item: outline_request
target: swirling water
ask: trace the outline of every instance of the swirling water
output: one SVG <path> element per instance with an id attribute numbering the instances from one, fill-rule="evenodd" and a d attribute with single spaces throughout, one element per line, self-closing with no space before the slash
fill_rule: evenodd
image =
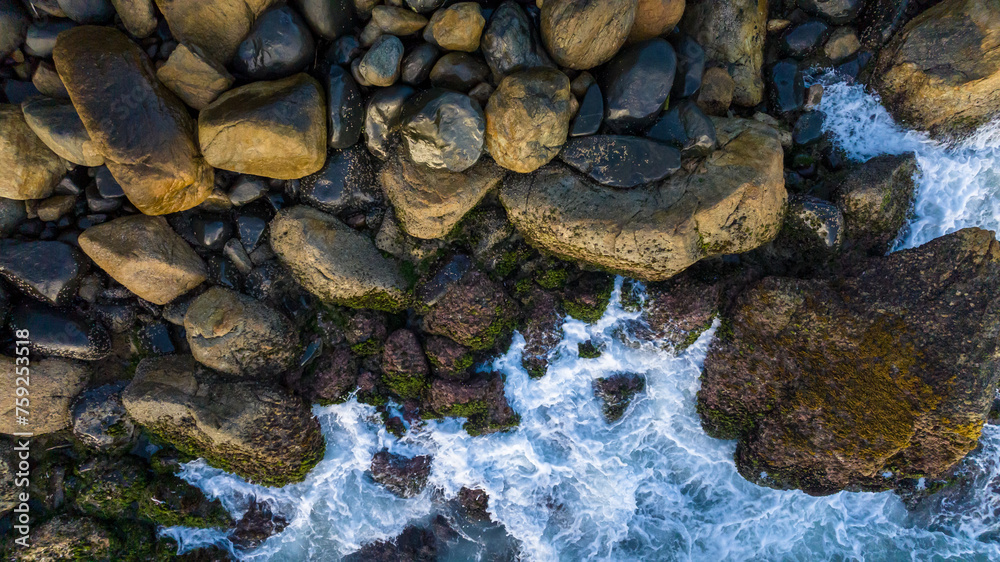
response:
<path id="1" fill-rule="evenodd" d="M 964 483 L 908 511 L 894 493 L 841 493 L 817 499 L 796 491 L 778 491 L 754 486 L 740 477 L 731 461 L 735 443 L 706 437 L 694 408 L 698 377 L 714 328 L 678 357 L 651 345 L 633 349 L 615 337 L 616 328 L 637 316 L 620 308 L 617 289 L 606 315 L 592 326 L 568 318 L 546 377 L 533 381 L 519 365 L 523 341 L 518 335 L 509 351 L 487 366 L 505 373 L 507 395 L 523 421 L 512 433 L 470 438 L 456 421 L 432 422 L 397 439 L 385 432 L 371 407 L 354 402 L 316 409 L 328 441 L 326 456 L 303 483 L 276 489 L 261 488 L 196 461 L 185 466 L 182 475 L 240 516 L 250 495 L 268 501 L 291 520 L 291 526 L 255 551 L 235 553 L 243 560 L 336 560 L 367 542 L 396 536 L 410 522 L 425 520 L 462 486 L 479 487 L 489 492 L 491 514 L 503 530 L 465 527 L 446 555 L 451 560 L 485 559 L 513 543 L 526 560 L 931 560 L 1000 560 L 1000 427 L 986 426 L 979 449 L 963 462 Z M 851 158 L 863 160 L 882 153 L 916 152 L 920 171 L 914 216 L 897 247 L 911 247 L 966 226 L 1000 227 L 1000 127 L 990 125 L 968 140 L 948 147 L 895 125 L 876 100 L 857 86 L 825 78 L 826 96 L 820 108 L 827 116 L 826 130 Z M 365 476 L 372 454 L 383 447 L 406 454 L 427 453 L 434 456 L 430 486 L 419 497 L 405 500 L 392 496 Z M 618 423 L 605 423 L 591 386 L 593 379 L 622 371 L 644 373 L 648 385 Z M 211 543 L 231 547 L 220 532 L 173 528 L 163 530 L 188 549 Z M 590 339 L 606 345 L 599 359 L 579 359 L 576 344 Z"/>

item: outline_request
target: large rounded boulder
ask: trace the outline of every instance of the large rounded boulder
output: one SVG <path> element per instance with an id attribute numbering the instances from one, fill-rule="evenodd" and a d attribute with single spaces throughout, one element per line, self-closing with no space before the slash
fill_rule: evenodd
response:
<path id="1" fill-rule="evenodd" d="M 541 36 L 550 54 L 560 65 L 577 70 L 585 70 L 599 65 L 610 59 L 625 42 L 633 25 L 636 13 L 637 0 L 546 0 L 541 7 Z"/>

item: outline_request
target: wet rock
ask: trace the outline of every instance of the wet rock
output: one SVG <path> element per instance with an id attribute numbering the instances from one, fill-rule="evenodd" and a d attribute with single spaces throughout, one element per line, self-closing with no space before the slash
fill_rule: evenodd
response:
<path id="1" fill-rule="evenodd" d="M 410 498 L 419 495 L 426 486 L 431 471 L 431 456 L 420 456 L 409 458 L 382 450 L 375 454 L 372 460 L 371 469 L 372 478 L 378 483 L 397 496 L 404 498 Z"/>
<path id="2" fill-rule="evenodd" d="M 409 156 L 413 161 L 435 170 L 447 170 L 453 172 L 463 172 L 474 165 L 482 153 L 485 119 L 479 104 L 467 96 L 446 90 L 434 89 L 409 98 L 402 117 L 401 135 L 406 142 Z"/>
<path id="3" fill-rule="evenodd" d="M 435 170 L 414 163 L 400 153 L 385 165 L 380 175 L 382 188 L 392 203 L 403 228 L 409 235 L 424 239 L 442 238 L 491 190 L 499 186 L 504 172 L 489 159 L 483 159 L 476 165 L 463 172 L 451 172 L 447 170 Z"/>
<path id="4" fill-rule="evenodd" d="M 24 303 L 12 310 L 10 322 L 12 329 L 29 331 L 31 335 L 29 347 L 33 352 L 54 357 L 95 361 L 106 357 L 111 349 L 111 339 L 104 326 L 70 310 L 61 310 L 39 303 Z"/>
<path id="5" fill-rule="evenodd" d="M 103 155 L 109 169 L 124 189 L 131 203 L 145 214 L 157 215 L 181 211 L 196 206 L 207 198 L 213 186 L 213 170 L 200 155 L 194 137 L 194 125 L 186 107 L 157 80 L 144 53 L 122 33 L 110 28 L 83 26 L 66 31 L 60 35 L 53 55 L 57 69 L 94 144 Z"/>
<path id="6" fill-rule="evenodd" d="M 166 304 L 197 286 L 207 278 L 208 274 L 205 263 L 178 234 L 173 231 L 164 219 L 139 215 L 131 215 L 86 229 L 79 237 L 80 247 L 94 262 L 113 278 L 141 298 L 160 305 Z"/>
<path id="7" fill-rule="evenodd" d="M 511 73 L 536 67 L 553 65 L 542 45 L 537 31 L 521 6 L 512 1 L 506 1 L 494 10 L 480 41 L 483 55 L 493 74 L 495 83 L 499 83 L 502 78 Z"/>
<path id="8" fill-rule="evenodd" d="M 1 240 L 0 245 L 0 274 L 16 287 L 35 298 L 56 305 L 67 304 L 74 296 L 87 267 L 87 263 L 81 253 L 75 248 L 62 242 L 54 241 L 29 241 Z"/>
<path id="9" fill-rule="evenodd" d="M 419 13 L 429 13 L 434 11 L 441 7 L 445 2 L 445 0 L 405 0 L 406 3 L 410 8 Z"/>
<path id="10" fill-rule="evenodd" d="M 604 112 L 604 99 L 599 86 L 595 83 L 589 86 L 571 125 L 569 133 L 569 137 L 576 137 L 596 134 L 603 122 Z"/>
<path id="11" fill-rule="evenodd" d="M 13 105 L 0 104 L 0 146 L 5 147 L 0 153 L 0 169 L 5 170 L 0 179 L 0 197 L 17 200 L 41 199 L 51 195 L 56 185 L 66 172 L 66 166 L 63 160 L 46 145 L 30 128 L 20 107 Z"/>
<path id="12" fill-rule="evenodd" d="M 793 142 L 798 145 L 803 146 L 814 144 L 822 138 L 823 132 L 823 113 L 815 111 L 809 111 L 802 114 L 797 120 L 792 134 Z"/>
<path id="13" fill-rule="evenodd" d="M 676 98 L 684 98 L 694 96 L 700 88 L 705 70 L 706 59 L 704 50 L 698 43 L 688 36 L 684 35 L 674 44 L 677 60 L 676 76 L 673 83 L 672 95 Z"/>
<path id="14" fill-rule="evenodd" d="M 253 252 L 258 246 L 262 240 L 267 228 L 267 222 L 262 218 L 250 215 L 241 215 L 237 220 L 237 231 L 242 245 L 247 252 Z"/>
<path id="15" fill-rule="evenodd" d="M 31 19 L 17 0 L 1 0 L 0 5 L 0 57 L 6 57 L 23 43 L 25 38 Z"/>
<path id="16" fill-rule="evenodd" d="M 447 51 L 454 51 L 473 52 L 479 49 L 481 35 L 486 22 L 481 12 L 480 5 L 476 2 L 460 2 L 435 11 L 425 29 L 423 35 L 425 40 Z"/>
<path id="17" fill-rule="evenodd" d="M 47 147 L 61 157 L 74 164 L 91 167 L 104 165 L 104 158 L 92 141 L 74 107 L 69 101 L 43 98 L 35 98 L 21 104 L 25 121 Z"/>
<path id="18" fill-rule="evenodd" d="M 517 311 L 516 305 L 503 289 L 482 272 L 470 271 L 458 282 L 452 285 L 446 293 L 441 297 L 424 318 L 424 331 L 429 334 L 444 336 L 474 350 L 488 349 L 502 342 L 512 332 Z"/>
<path id="19" fill-rule="evenodd" d="M 520 173 L 530 173 L 554 159 L 566 141 L 571 116 L 569 80 L 565 75 L 554 69 L 540 67 L 511 74 L 502 80 L 486 106 L 486 128 L 485 145 L 488 152 L 501 167 Z"/>
<path id="20" fill-rule="evenodd" d="M 105 23 L 111 20 L 115 14 L 114 8 L 109 0 L 59 0 L 59 5 L 63 12 L 71 19 L 79 23 L 85 24 L 96 23 Z"/>
<path id="21" fill-rule="evenodd" d="M 72 414 L 72 427 L 74 438 L 80 443 L 89 448 L 100 451 L 117 451 L 130 444 L 136 433 L 136 427 L 128 417 L 121 399 L 121 393 L 127 384 L 123 381 L 89 389 L 80 394 L 73 405 Z"/>
<path id="22" fill-rule="evenodd" d="M 467 53 L 459 52 L 452 52 L 446 54 L 437 60 L 430 72 L 429 77 L 434 87 L 445 88 L 467 93 L 475 85 L 488 80 L 490 73 L 489 68 L 479 59 Z"/>
<path id="23" fill-rule="evenodd" d="M 324 301 L 362 308 L 374 308 L 382 310 L 397 310 L 407 307 L 407 284 L 393 261 L 382 256 L 370 239 L 355 231 L 332 216 L 304 206 L 296 206 L 279 212 L 270 225 L 271 245 L 281 261 L 304 288 Z"/>
<path id="24" fill-rule="evenodd" d="M 883 255 L 888 252 L 905 223 L 915 197 L 915 187 L 914 176 L 917 171 L 916 159 L 912 152 L 898 156 L 886 155 L 873 158 L 847 174 L 841 181 L 835 196 L 835 202 L 844 215 L 847 227 L 847 236 L 853 245 L 865 252 L 875 255 Z"/>
<path id="25" fill-rule="evenodd" d="M 127 31 L 136 37 L 143 38 L 147 37 L 155 31 L 158 23 L 156 11 L 153 0 L 110 0 Z"/>
<path id="26" fill-rule="evenodd" d="M 385 87 L 393 85 L 398 79 L 400 74 L 400 67 L 404 51 L 402 42 L 396 37 L 392 35 L 383 35 L 377 39 L 366 54 L 360 59 L 359 72 L 370 85 Z"/>
<path id="27" fill-rule="evenodd" d="M 339 38 L 332 43 L 325 53 L 323 57 L 326 63 L 347 66 L 355 59 L 364 54 L 364 52 L 357 38 L 352 35 L 347 35 Z"/>
<path id="28" fill-rule="evenodd" d="M 85 388 L 90 379 L 91 372 L 84 364 L 66 359 L 56 358 L 39 358 L 33 357 L 30 365 L 31 389 L 30 427 L 15 425 L 15 405 L 12 399 L 3 404 L 3 415 L 0 419 L 0 434 L 9 435 L 16 432 L 31 431 L 35 436 L 55 432 L 69 427 L 71 422 L 70 406 L 75 397 Z M 0 356 L 0 366 L 13 378 L 17 365 L 14 357 Z"/>
<path id="29" fill-rule="evenodd" d="M 192 301 L 184 317 L 184 324 L 187 340 L 194 358 L 200 363 L 221 372 L 255 378 L 278 377 L 295 362 L 299 348 L 299 338 L 291 321 L 285 316 L 257 300 L 227 289 L 213 287 Z"/>
<path id="30" fill-rule="evenodd" d="M 237 548 L 244 550 L 251 550 L 257 548 L 271 536 L 282 532 L 288 526 L 288 522 L 283 516 L 274 513 L 268 502 L 260 502 L 255 498 L 251 498 L 249 507 L 237 524 L 235 529 L 229 534 L 229 538 Z"/>
<path id="31" fill-rule="evenodd" d="M 314 369 L 304 382 L 304 394 L 308 400 L 325 405 L 342 402 L 357 387 L 358 369 L 358 363 L 350 349 L 345 346 L 337 346 L 323 354 L 317 361 Z"/>
<path id="32" fill-rule="evenodd" d="M 755 0 L 691 0 L 687 6 L 680 24 L 681 30 L 691 36 L 704 48 L 707 58 L 727 65 L 735 84 L 733 99 L 736 104 L 747 107 L 757 106 L 764 98 L 764 84 L 760 73 L 764 60 L 764 44 L 766 36 L 767 5 Z"/>
<path id="33" fill-rule="evenodd" d="M 669 111 L 660 117 L 649 131 L 646 136 L 652 139 L 672 145 L 680 149 L 682 157 L 707 157 L 714 151 L 717 145 L 717 138 L 715 126 L 710 118 L 703 114 L 697 105 L 689 100 L 682 100 Z"/>
<path id="34" fill-rule="evenodd" d="M 661 180 L 679 169 L 681 161 L 680 152 L 676 149 L 659 142 L 639 137 L 608 135 L 595 135 L 587 137 L 572 139 L 568 142 L 560 154 L 561 160 L 600 184 L 621 188 L 631 188 Z"/>
<path id="35" fill-rule="evenodd" d="M 799 0 L 798 5 L 807 12 L 813 15 L 822 17 L 837 25 L 849 23 L 855 19 L 865 4 L 864 0 Z"/>
<path id="36" fill-rule="evenodd" d="M 860 42 L 853 28 L 847 27 L 842 27 L 834 30 L 824 46 L 823 51 L 824 55 L 834 63 L 840 63 L 855 54 L 861 47 Z"/>
<path id="37" fill-rule="evenodd" d="M 936 136 L 958 136 L 971 132 L 1000 112 L 1000 59 L 991 39 L 1000 27 L 1000 12 L 986 0 L 947 0 L 930 8 L 912 20 L 880 53 L 868 81 L 881 97 L 885 106 L 896 120 L 918 129 L 927 130 Z"/>
<path id="38" fill-rule="evenodd" d="M 514 178 L 501 188 L 500 197 L 514 226 L 533 245 L 558 255 L 649 280 L 667 279 L 705 256 L 744 252 L 767 242 L 777 234 L 786 198 L 783 174 L 783 153 L 776 132 L 766 125 L 739 119 L 714 119 L 721 148 L 706 159 L 702 168 L 677 174 L 649 189 L 621 191 L 603 188 L 573 174 L 561 165 L 548 166 L 534 175 Z"/>
<path id="39" fill-rule="evenodd" d="M 452 380 L 436 379 L 432 382 L 429 393 L 428 406 L 439 415 L 453 417 L 463 417 L 467 419 L 463 427 L 470 435 L 474 436 L 508 430 L 520 423 L 519 417 L 510 407 L 504 394 L 503 385 L 503 377 L 498 372 L 487 375 L 481 375 L 469 381 L 462 382 Z"/>
<path id="40" fill-rule="evenodd" d="M 438 378 L 457 380 L 465 380 L 468 376 L 474 360 L 471 350 L 446 337 L 430 336 L 425 340 L 425 352 L 434 374 Z"/>
<path id="41" fill-rule="evenodd" d="M 305 22 L 294 9 L 286 5 L 272 8 L 257 18 L 251 31 L 239 46 L 233 59 L 230 64 L 236 74 L 252 80 L 272 80 L 286 77 L 305 70 L 313 63 L 315 52 L 315 42 Z"/>
<path id="42" fill-rule="evenodd" d="M 383 347 L 382 358 L 383 379 L 387 387 L 394 393 L 403 399 L 419 398 L 427 386 L 427 378 L 430 373 L 430 369 L 425 355 L 415 333 L 406 329 L 399 329 L 390 334 Z"/>
<path id="43" fill-rule="evenodd" d="M 24 41 L 24 47 L 26 54 L 33 56 L 45 58 L 51 57 L 55 47 L 56 39 L 60 33 L 76 26 L 73 21 L 60 19 L 59 20 L 39 21 L 33 22 L 27 31 Z"/>
<path id="44" fill-rule="evenodd" d="M 305 403 L 276 386 L 248 380 L 229 381 L 198 366 L 190 356 L 167 356 L 142 360 L 138 367 L 134 378 L 124 392 L 123 402 L 130 416 L 137 422 L 189 455 L 205 458 L 211 464 L 263 485 L 278 486 L 301 481 L 323 455 L 324 443 L 319 424 Z"/>
<path id="45" fill-rule="evenodd" d="M 804 103 L 804 83 L 799 67 L 798 62 L 792 59 L 784 59 L 774 64 L 770 71 L 771 85 L 770 91 L 771 105 L 774 111 L 781 113 L 793 112 L 801 109 Z"/>
<path id="46" fill-rule="evenodd" d="M 401 68 L 401 78 L 402 82 L 412 85 L 417 85 L 421 84 L 427 80 L 434 65 L 437 60 L 440 53 L 438 48 L 428 43 L 424 43 L 412 49 L 408 55 L 404 58 Z"/>
<path id="47" fill-rule="evenodd" d="M 829 27 L 821 21 L 813 19 L 789 29 L 781 38 L 781 48 L 788 55 L 800 59 L 813 53 L 825 42 L 829 35 Z"/>
<path id="48" fill-rule="evenodd" d="M 546 373 L 550 353 L 559 343 L 563 336 L 561 326 L 563 322 L 563 316 L 557 298 L 550 292 L 541 290 L 533 286 L 524 307 L 526 317 L 523 329 L 521 331 L 526 343 L 522 356 L 522 365 L 531 377 L 536 378 L 542 377 Z"/>
<path id="49" fill-rule="evenodd" d="M 613 423 L 621 419 L 636 394 L 643 392 L 645 388 L 645 380 L 641 375 L 634 373 L 618 373 L 609 377 L 593 380 L 593 387 L 594 395 L 602 402 L 602 410 L 605 420 L 609 423 Z"/>
<path id="50" fill-rule="evenodd" d="M 330 148 L 341 149 L 348 148 L 356 144 L 360 138 L 363 128 L 365 115 L 364 100 L 356 83 L 349 72 L 338 66 L 334 65 L 323 76 L 321 81 L 326 94 L 328 117 L 327 127 L 328 133 L 328 144 Z"/>
<path id="51" fill-rule="evenodd" d="M 305 74 L 299 74 L 276 81 L 251 83 L 226 92 L 199 114 L 198 124 L 201 147 L 207 161 L 217 167 L 236 172 L 280 179 L 296 179 L 314 173 L 322 167 L 326 156 L 327 133 L 326 126 L 327 118 L 322 87 L 316 80 Z"/>
<path id="52" fill-rule="evenodd" d="M 176 40 L 190 47 L 196 47 L 210 59 L 221 64 L 227 63 L 235 54 L 240 44 L 251 30 L 255 20 L 272 5 L 276 4 L 276 0 L 223 0 L 207 3 L 202 0 L 156 0 L 156 4 L 168 23 L 171 33 Z"/>
<path id="53" fill-rule="evenodd" d="M 992 232 L 968 228 L 920 247 L 870 259 L 837 281 L 767 278 L 742 295 L 731 314 L 731 334 L 713 343 L 706 360 L 697 407 L 708 435 L 738 440 L 735 456 L 737 468 L 749 481 L 776 488 L 797 488 L 818 496 L 845 489 L 873 491 L 891 489 L 903 478 L 939 477 L 975 447 L 997 384 L 996 341 L 989 330 L 998 323 L 997 286 L 1000 281 L 1000 246 Z"/>
<path id="54" fill-rule="evenodd" d="M 795 196 L 789 200 L 788 208 L 782 230 L 774 244 L 779 257 L 791 261 L 793 270 L 812 264 L 824 264 L 836 255 L 845 241 L 845 219 L 843 214 L 833 203 L 810 196 Z"/>
<path id="55" fill-rule="evenodd" d="M 387 34 L 398 36 L 404 36 L 416 34 L 427 25 L 427 18 L 410 10 L 395 6 L 379 5 L 372 10 L 371 17 L 372 23 Z"/>
<path id="56" fill-rule="evenodd" d="M 359 211 L 369 210 L 384 200 L 375 179 L 374 170 L 371 157 L 363 147 L 357 146 L 346 150 L 331 153 L 323 167 L 315 174 L 303 178 L 301 182 L 301 193 L 302 201 L 323 211 L 334 214 L 340 214 L 350 210 Z"/>
<path id="57" fill-rule="evenodd" d="M 355 22 L 355 11 L 351 0 L 294 0 L 293 4 L 297 7 L 299 11 L 308 22 L 315 33 L 328 40 L 334 40 L 350 32 Z"/>
<path id="58" fill-rule="evenodd" d="M 406 100 L 416 92 L 412 87 L 404 85 L 397 85 L 393 87 L 377 90 L 370 98 L 367 106 L 364 129 L 367 147 L 371 153 L 383 161 L 388 158 L 397 133 L 400 126 L 403 107 Z"/>
<path id="59" fill-rule="evenodd" d="M 0 198 L 0 236 L 6 236 L 14 230 L 18 224 L 26 218 L 26 211 L 24 201 Z"/>
<path id="60" fill-rule="evenodd" d="M 456 254 L 443 265 L 437 271 L 429 280 L 422 281 L 416 292 L 416 296 L 420 299 L 421 303 L 429 307 L 437 303 L 439 299 L 445 295 L 453 284 L 457 282 L 468 272 L 472 269 L 472 262 L 468 256 L 463 254 Z"/>
<path id="61" fill-rule="evenodd" d="M 263 178 L 242 175 L 231 186 L 227 195 L 231 203 L 236 206 L 242 206 L 257 200 L 266 195 L 268 191 L 268 186 Z"/>
<path id="62" fill-rule="evenodd" d="M 179 44 L 171 54 L 166 63 L 157 70 L 157 76 L 161 82 L 189 106 L 200 111 L 208 106 L 222 93 L 232 86 L 234 79 L 222 65 L 203 57 L 183 44 Z"/>
<path id="63" fill-rule="evenodd" d="M 660 113 L 671 92 L 677 65 L 677 58 L 671 45 L 663 39 L 654 39 L 626 47 L 603 68 L 598 79 L 605 96 L 605 124 L 613 131 L 619 133 L 638 133 L 649 127 Z"/>
<path id="64" fill-rule="evenodd" d="M 541 9 L 541 33 L 544 43 L 553 59 L 562 66 L 578 70 L 586 70 L 607 62 L 621 48 L 628 36 L 636 14 L 637 0 L 612 0 L 604 2 L 580 2 L 573 0 L 546 0 Z"/>
<path id="65" fill-rule="evenodd" d="M 629 32 L 628 38 L 629 42 L 639 42 L 661 36 L 671 31 L 680 21 L 686 6 L 685 0 L 639 0 L 636 9 L 635 20 Z"/>

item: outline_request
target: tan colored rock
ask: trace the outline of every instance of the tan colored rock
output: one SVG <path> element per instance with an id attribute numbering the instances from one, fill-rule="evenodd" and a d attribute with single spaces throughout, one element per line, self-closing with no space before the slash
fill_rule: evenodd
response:
<path id="1" fill-rule="evenodd" d="M 0 356 L 0 372 L 7 373 L 10 395 L 3 403 L 0 419 L 0 434 L 10 435 L 16 432 L 28 432 L 38 435 L 55 432 L 69 427 L 72 419 L 70 408 L 72 401 L 87 386 L 92 372 L 83 363 L 61 358 L 40 358 L 32 356 L 28 371 L 30 376 L 30 390 L 29 425 L 23 426 L 17 424 L 13 389 L 18 366 L 14 357 Z"/>
<path id="2" fill-rule="evenodd" d="M 531 244 L 553 254 L 645 280 L 665 280 L 707 256 L 747 252 L 773 239 L 780 229 L 787 196 L 784 186 L 783 152 L 775 131 L 766 125 L 743 119 L 715 119 L 720 148 L 693 171 L 682 171 L 657 184 L 630 190 L 616 190 L 595 184 L 559 164 L 549 165 L 531 176 L 513 177 L 502 186 L 500 196 L 512 223 Z"/>
<path id="3" fill-rule="evenodd" d="M 767 2 L 756 0 L 690 0 L 680 24 L 681 30 L 691 36 L 704 48 L 707 59 L 731 65 L 733 79 L 735 83 L 734 102 L 741 106 L 750 107 L 758 105 L 764 98 L 764 86 L 761 71 L 764 60 L 764 45 L 767 28 Z"/>
<path id="4" fill-rule="evenodd" d="M 200 111 L 206 107 L 222 93 L 232 86 L 234 78 L 222 65 L 204 58 L 181 43 L 172 53 L 164 65 L 157 70 L 157 78 L 189 106 Z"/>
<path id="5" fill-rule="evenodd" d="M 394 311 L 407 308 L 410 299 L 407 293 L 408 284 L 401 275 L 395 262 L 382 256 L 370 239 L 347 226 L 335 217 L 306 206 L 301 205 L 280 211 L 270 225 L 271 246 L 282 262 L 305 289 L 326 302 L 361 308 L 371 308 Z"/>
<path id="6" fill-rule="evenodd" d="M 198 47 L 210 58 L 221 64 L 227 63 L 234 55 L 239 45 L 250 31 L 256 18 L 279 1 L 275 0 L 214 0 L 210 2 L 203 0 L 156 0 L 156 5 L 164 16 L 173 35 L 179 42 Z"/>
<path id="7" fill-rule="evenodd" d="M 578 70 L 590 69 L 610 60 L 627 39 L 636 15 L 637 0 L 546 0 L 541 6 L 541 33 L 544 44 L 552 58 L 562 66 Z"/>
<path id="8" fill-rule="evenodd" d="M 77 112 L 70 101 L 36 97 L 22 103 L 22 109 L 26 123 L 49 149 L 71 163 L 89 167 L 102 166 L 105 161 L 99 149 L 92 140 Z"/>
<path id="9" fill-rule="evenodd" d="M 850 27 L 840 27 L 835 30 L 825 44 L 823 50 L 826 57 L 837 63 L 846 59 L 854 54 L 861 48 L 861 44 L 854 29 Z"/>
<path id="10" fill-rule="evenodd" d="M 491 190 L 498 186 L 503 178 L 503 171 L 488 158 L 484 158 L 471 168 L 463 172 L 453 172 L 446 170 L 436 170 L 414 163 L 400 152 L 383 167 L 380 177 L 383 189 L 391 201 L 404 230 L 412 236 L 424 239 L 442 238 Z"/>
<path id="11" fill-rule="evenodd" d="M 53 55 L 57 70 L 88 133 L 105 160 L 109 170 L 122 187 L 130 201 L 143 213 L 153 215 L 167 214 L 189 209 L 199 204 L 208 196 L 214 184 L 214 171 L 203 159 L 196 145 L 194 123 L 183 103 L 158 81 L 144 52 L 121 32 L 109 27 L 79 26 L 63 32 L 58 37 Z"/>
<path id="12" fill-rule="evenodd" d="M 486 22 L 482 15 L 480 5 L 475 2 L 461 2 L 438 10 L 433 14 L 424 31 L 424 39 L 429 42 L 449 51 L 458 51 L 471 52 L 476 51 L 479 47 L 481 35 Z"/>
<path id="13" fill-rule="evenodd" d="M 0 104 L 0 170 L 4 170 L 0 177 L 0 197 L 18 200 L 40 199 L 50 196 L 58 182 L 66 172 L 66 164 L 57 154 L 51 151 L 41 139 L 30 128 L 20 107 L 14 105 Z"/>
<path id="14" fill-rule="evenodd" d="M 408 9 L 394 6 L 380 5 L 373 8 L 371 22 L 385 33 L 398 36 L 405 36 L 415 34 L 427 25 L 427 18 Z"/>
<path id="15" fill-rule="evenodd" d="M 707 69 L 703 75 L 701 87 L 697 96 L 696 103 L 702 111 L 709 115 L 726 116 L 732 101 L 735 89 L 735 83 L 725 68 L 714 67 Z"/>
<path id="16" fill-rule="evenodd" d="M 208 272 L 204 262 L 194 251 L 168 224 L 162 217 L 151 217 L 140 215 L 130 215 L 89 228 L 79 236 L 80 247 L 94 262 L 113 278 L 141 298 L 159 305 L 164 305 L 197 286 L 207 278 Z"/>
<path id="17" fill-rule="evenodd" d="M 503 79 L 497 89 L 491 96 L 485 109 L 486 121 L 485 148 L 500 166 L 516 172 L 527 173 L 534 171 L 555 158 L 566 141 L 572 115 L 570 101 L 572 97 L 569 79 L 560 71 L 544 66 L 510 74 Z"/>
<path id="18" fill-rule="evenodd" d="M 110 0 L 126 29 L 133 35 L 140 38 L 148 37 L 156 30 L 157 22 L 157 15 L 153 0 Z"/>
<path id="19" fill-rule="evenodd" d="M 45 222 L 52 222 L 57 221 L 63 216 L 71 212 L 75 206 L 76 197 L 72 195 L 55 195 L 44 200 L 39 203 L 37 209 L 37 214 L 39 219 Z"/>
<path id="20" fill-rule="evenodd" d="M 39 92 L 45 96 L 55 98 L 69 100 L 69 95 L 57 73 L 53 64 L 48 61 L 41 61 L 32 76 L 32 83 Z"/>
<path id="21" fill-rule="evenodd" d="M 681 21 L 686 5 L 686 0 L 638 0 L 634 22 L 628 37 L 629 42 L 639 42 L 669 33 Z"/>
<path id="22" fill-rule="evenodd" d="M 216 167 L 236 172 L 280 179 L 297 179 L 316 172 L 323 166 L 326 158 L 326 109 L 322 87 L 315 79 L 303 73 L 279 80 L 254 82 L 226 92 L 199 114 L 198 122 L 201 147 L 207 161 Z"/>
<path id="23" fill-rule="evenodd" d="M 898 120 L 912 127 L 930 131 L 933 135 L 948 137 L 971 132 L 1000 112 L 1000 11 L 992 0 L 947 0 L 928 9 L 907 24 L 880 53 L 868 83 L 877 90 L 890 113 Z"/>

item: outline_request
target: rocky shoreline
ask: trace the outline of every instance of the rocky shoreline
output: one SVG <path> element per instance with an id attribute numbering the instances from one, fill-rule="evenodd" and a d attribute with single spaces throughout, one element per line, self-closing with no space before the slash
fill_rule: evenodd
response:
<path id="1" fill-rule="evenodd" d="M 827 68 L 872 87 L 899 121 L 947 140 L 968 133 L 1000 112 L 1000 15 L 987 0 L 771 0 L 448 1 L 432 0 L 0 0 L 0 371 L 14 373 L 16 331 L 30 332 L 33 547 L 23 551 L 10 541 L 15 420 L 11 401 L 0 420 L 0 527 L 5 560 L 225 560 L 229 553 L 205 548 L 182 556 L 156 529 L 178 525 L 226 530 L 237 549 L 251 550 L 289 523 L 263 501 L 238 520 L 175 475 L 181 463 L 198 458 L 259 485 L 280 486 L 302 481 L 329 447 L 309 406 L 355 399 L 377 408 L 388 431 L 399 435 L 429 419 L 462 418 L 470 436 L 510 431 L 521 421 L 504 394 L 504 376 L 476 368 L 508 348 L 515 330 L 525 337 L 523 369 L 542 378 L 565 316 L 593 323 L 602 317 L 618 274 L 624 277 L 622 304 L 643 313 L 618 334 L 625 342 L 652 342 L 680 353 L 717 320 L 697 405 L 707 434 L 739 442 L 734 459 L 743 477 L 762 485 L 823 495 L 842 490 L 912 490 L 920 479 L 946 486 L 958 461 L 974 449 L 994 402 L 998 380 L 1000 246 L 991 232 L 970 228 L 886 257 L 910 214 L 917 168 L 912 154 L 852 163 L 823 135 L 822 85 L 805 86 L 810 69 Z M 354 554 L 355 559 L 434 560 L 455 531 L 444 516 Z M 433 459 L 376 451 L 368 477 L 401 498 L 424 491 Z M 618 373 L 593 383 L 608 424 L 621 418 L 645 384 L 640 373 Z M 450 513 L 488 520 L 486 493 L 464 488 Z M 580 357 L 600 357 L 601 348 L 581 343 Z"/>

